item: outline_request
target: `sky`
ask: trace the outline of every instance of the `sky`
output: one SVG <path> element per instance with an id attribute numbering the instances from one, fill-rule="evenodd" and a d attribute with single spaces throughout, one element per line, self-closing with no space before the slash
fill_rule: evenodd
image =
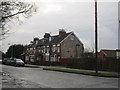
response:
<path id="1" fill-rule="evenodd" d="M 51 34 L 51 35 L 55 35 L 59 33 L 59 29 L 63 29 L 62 28 L 66 30 L 66 32 L 74 32 L 80 40 L 84 44 L 85 50 L 93 51 L 95 46 L 94 43 L 94 30 L 95 32 L 94 26 L 95 22 L 94 21 L 94 15 L 95 17 L 94 10 L 94 0 L 91 1 L 87 0 L 84 2 L 80 0 L 61 0 L 63 1 L 57 0 L 40 0 L 35 2 L 38 8 L 37 12 L 33 13 L 33 14 L 30 18 L 26 19 L 24 19 L 22 24 L 20 25 L 13 23 L 11 26 L 11 30 L 12 34 L 10 34 L 8 38 L 4 39 L 2 42 L 2 51 L 5 52 L 6 52 L 9 46 L 15 44 L 21 44 L 25 45 L 30 43 L 30 41 L 32 41 L 34 37 L 37 37 L 42 38 L 45 32 L 46 33 L 47 32 Z M 113 2 L 113 0 L 108 1 L 102 0 L 97 0 L 99 1 L 98 4 L 98 49 L 117 49 L 118 47 L 118 4 L 117 0 Z"/>

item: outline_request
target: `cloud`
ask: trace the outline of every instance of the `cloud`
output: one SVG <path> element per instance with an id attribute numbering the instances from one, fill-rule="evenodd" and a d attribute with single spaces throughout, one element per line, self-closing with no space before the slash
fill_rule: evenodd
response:
<path id="1" fill-rule="evenodd" d="M 89 3 L 83 2 L 72 2 L 74 0 L 63 2 L 50 2 L 47 0 L 48 2 L 37 2 L 37 5 L 40 7 L 38 12 L 34 13 L 32 17 L 27 20 L 25 20 L 21 26 L 19 26 L 13 25 L 15 26 L 11 29 L 17 30 L 17 32 L 13 34 L 6 40 L 5 39 L 5 43 L 11 42 L 12 43 L 17 43 L 28 44 L 33 38 L 37 36 L 37 37 L 42 38 L 45 32 L 51 32 L 52 35 L 54 35 L 58 34 L 58 30 L 61 28 L 64 28 L 67 32 L 71 31 L 75 32 L 82 42 L 84 43 L 85 47 L 92 49 L 94 40 L 94 3 L 92 2 L 87 2 Z M 119 7 L 115 6 L 118 4 L 116 3 L 104 3 L 104 2 L 98 4 L 98 13 L 99 17 L 98 19 L 99 25 L 98 31 L 99 29 L 99 49 L 104 48 L 115 48 L 117 44 L 116 38 L 117 36 L 117 10 L 115 10 Z M 54 1 L 56 0 L 52 0 Z"/>
<path id="2" fill-rule="evenodd" d="M 48 14 L 49 13 L 53 13 L 51 14 L 56 13 L 60 13 L 61 9 L 62 11 L 62 6 L 58 4 L 52 3 L 44 3 L 43 7 L 41 8 L 43 11 L 43 13 Z"/>
<path id="3" fill-rule="evenodd" d="M 34 32 L 31 30 L 30 30 L 21 29 L 17 30 L 16 34 L 32 34 Z"/>
<path id="4" fill-rule="evenodd" d="M 106 27 L 102 27 L 104 28 L 100 28 L 99 31 L 99 37 L 102 39 L 106 38 L 110 38 L 116 35 L 115 34 L 115 33 L 108 28 Z"/>
<path id="5" fill-rule="evenodd" d="M 87 49 L 89 51 L 93 51 L 94 49 L 94 43 L 89 39 L 84 38 L 80 38 L 81 41 L 83 42 L 85 50 Z"/>

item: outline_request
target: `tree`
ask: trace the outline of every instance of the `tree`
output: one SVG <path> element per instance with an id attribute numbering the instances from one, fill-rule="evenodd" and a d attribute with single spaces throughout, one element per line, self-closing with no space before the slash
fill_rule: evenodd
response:
<path id="1" fill-rule="evenodd" d="M 9 0 L 3 1 L 5 0 L 0 0 L 0 40 L 4 39 L 6 34 L 10 31 L 9 28 L 8 23 L 11 22 L 16 22 L 14 23 L 22 21 L 23 18 L 27 18 L 31 16 L 34 11 L 35 13 L 37 9 L 34 3 L 22 2 L 21 2 L 17 0 Z"/>
<path id="2" fill-rule="evenodd" d="M 83 57 L 86 58 L 94 58 L 94 52 L 84 52 Z"/>
<path id="3" fill-rule="evenodd" d="M 17 45 L 11 45 L 9 48 L 6 53 L 6 57 L 9 58 L 13 57 L 16 58 L 22 58 L 20 57 L 24 50 L 24 46 L 19 44 Z"/>

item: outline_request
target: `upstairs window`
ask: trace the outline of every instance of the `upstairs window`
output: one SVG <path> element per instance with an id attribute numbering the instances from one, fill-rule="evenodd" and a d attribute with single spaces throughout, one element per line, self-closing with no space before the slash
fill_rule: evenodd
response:
<path id="1" fill-rule="evenodd" d="M 59 54 L 60 51 L 60 47 L 57 48 Z"/>

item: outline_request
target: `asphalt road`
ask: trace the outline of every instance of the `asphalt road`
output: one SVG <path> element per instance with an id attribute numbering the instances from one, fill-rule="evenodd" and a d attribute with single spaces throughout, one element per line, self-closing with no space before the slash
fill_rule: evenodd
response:
<path id="1" fill-rule="evenodd" d="M 39 88 L 39 87 L 46 88 L 118 88 L 118 79 L 116 78 L 107 78 L 101 77 L 91 76 L 76 74 L 66 73 L 62 72 L 50 71 L 42 70 L 42 68 L 37 68 L 21 67 L 17 67 L 2 65 L 2 70 L 6 72 L 8 72 L 15 78 L 19 80 L 25 80 L 23 81 L 32 82 L 30 83 L 37 85 L 34 87 Z"/>

